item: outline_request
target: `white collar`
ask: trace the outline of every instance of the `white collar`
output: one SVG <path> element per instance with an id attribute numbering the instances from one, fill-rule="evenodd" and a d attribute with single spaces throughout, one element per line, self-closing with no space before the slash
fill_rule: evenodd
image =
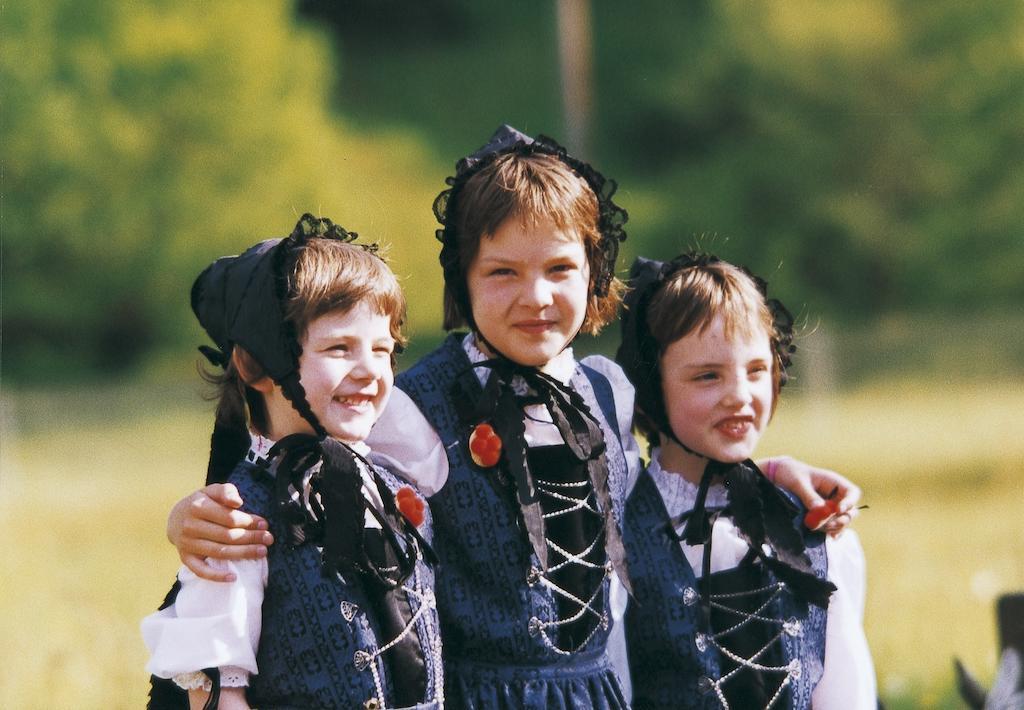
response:
<path id="1" fill-rule="evenodd" d="M 271 448 L 277 443 L 276 441 L 250 430 L 250 449 L 246 459 L 252 462 L 267 459 Z M 368 457 L 370 452 L 370 448 L 364 441 L 361 441 L 348 444 L 355 452 L 364 457 Z"/>
<path id="2" fill-rule="evenodd" d="M 556 379 L 563 384 L 568 385 L 574 373 L 577 364 L 571 347 L 567 347 L 544 366 L 542 372 Z M 473 333 L 468 333 L 462 341 L 462 346 L 471 363 L 477 363 L 492 359 L 480 350 Z M 485 385 L 489 373 L 486 368 L 474 368 L 481 385 Z"/>
<path id="3" fill-rule="evenodd" d="M 696 498 L 699 484 L 691 482 L 677 473 L 662 469 L 660 458 L 661 448 L 657 447 L 652 450 L 651 460 L 647 469 L 664 501 L 668 512 L 673 517 L 688 509 L 692 508 Z M 723 506 L 728 503 L 725 486 L 720 482 L 713 482 L 709 488 L 705 505 L 714 507 Z"/>

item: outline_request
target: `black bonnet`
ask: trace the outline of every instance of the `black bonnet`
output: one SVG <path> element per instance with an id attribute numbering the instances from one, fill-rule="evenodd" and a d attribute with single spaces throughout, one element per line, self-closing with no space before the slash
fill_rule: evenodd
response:
<path id="1" fill-rule="evenodd" d="M 436 231 L 436 237 L 443 244 L 439 260 L 443 268 L 445 281 L 456 301 L 464 319 L 474 328 L 465 277 L 459 259 L 458 236 L 455 232 L 455 215 L 461 190 L 469 179 L 503 155 L 513 153 L 521 155 L 544 154 L 556 157 L 587 183 L 598 199 L 598 229 L 600 234 L 601 264 L 591 264 L 594 275 L 594 295 L 601 297 L 607 295 L 613 279 L 620 244 L 627 237 L 623 227 L 628 219 L 628 213 L 612 201 L 618 186 L 614 180 L 608 179 L 587 163 L 568 154 L 565 148 L 549 137 L 540 135 L 535 139 L 508 125 L 502 125 L 494 133 L 486 144 L 473 153 L 457 161 L 455 175 L 445 180 L 449 186 L 435 198 L 433 209 L 435 216 L 442 227 Z"/>
<path id="2" fill-rule="evenodd" d="M 289 237 L 264 240 L 238 255 L 219 258 L 199 275 L 191 289 L 191 306 L 200 323 L 218 348 L 200 346 L 201 351 L 215 366 L 226 367 L 234 346 L 239 345 L 255 359 L 319 435 L 326 433 L 310 409 L 298 377 L 300 347 L 294 325 L 285 319 L 288 283 L 287 275 L 293 264 L 296 250 L 313 239 L 322 238 L 353 242 L 359 235 L 347 231 L 326 218 L 316 217 L 308 213 L 303 215 Z M 376 251 L 376 245 L 359 245 L 372 251 Z"/>
<path id="3" fill-rule="evenodd" d="M 636 406 L 657 430 L 675 439 L 669 423 L 661 385 L 659 344 L 652 333 L 648 322 L 648 307 L 659 290 L 673 275 L 684 269 L 709 265 L 721 261 L 717 256 L 691 251 L 680 255 L 667 263 L 638 256 L 631 267 L 621 322 L 621 342 L 615 358 L 636 389 Z M 792 353 L 797 349 L 793 345 L 793 317 L 779 300 L 766 297 L 768 284 L 742 267 L 738 267 L 751 278 L 762 295 L 772 316 L 775 335 L 771 341 L 777 365 L 780 369 L 780 386 L 786 384 Z"/>

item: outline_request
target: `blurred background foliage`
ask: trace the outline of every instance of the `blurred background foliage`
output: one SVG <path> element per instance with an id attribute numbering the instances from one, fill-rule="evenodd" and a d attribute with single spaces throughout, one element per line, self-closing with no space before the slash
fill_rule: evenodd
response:
<path id="1" fill-rule="evenodd" d="M 393 259 L 415 293 L 411 331 L 436 336 L 438 283 L 429 204 L 457 156 L 473 150 L 500 121 L 565 139 L 554 6 L 546 0 L 527 0 L 514 7 L 460 0 L 420 3 L 368 0 L 237 3 L 50 2 L 5 5 L 2 68 L 4 191 L 4 369 L 9 381 L 80 377 L 135 367 L 148 356 L 196 339 L 185 297 L 190 278 L 214 256 L 235 251 L 260 237 L 286 233 L 299 213 L 318 210 L 393 246 Z M 966 6 L 954 0 L 789 0 L 779 3 L 707 0 L 671 4 L 642 0 L 591 3 L 590 124 L 585 152 L 621 183 L 621 202 L 633 213 L 625 253 L 667 257 L 695 241 L 768 275 L 785 301 L 842 322 L 861 322 L 894 312 L 951 312 L 963 316 L 1017 309 L 1024 300 L 1024 130 L 1024 5 L 1013 0 Z"/>
<path id="2" fill-rule="evenodd" d="M 205 2 L 44 0 L 0 6 L 0 335 L 2 339 L 0 526 L 9 539 L 33 542 L 0 548 L 9 583 L 1 585 L 0 705 L 7 707 L 138 707 L 144 684 L 137 620 L 158 602 L 176 564 L 161 527 L 170 504 L 201 481 L 210 410 L 198 402 L 193 347 L 204 340 L 187 306 L 191 279 L 212 259 L 290 230 L 301 213 L 313 210 L 386 245 L 410 296 L 411 360 L 440 337 L 440 280 L 431 203 L 458 157 L 477 148 L 500 122 L 569 142 L 620 183 L 619 201 L 631 214 L 621 268 L 636 254 L 665 258 L 696 244 L 763 273 L 805 325 L 796 373 L 764 448 L 840 469 L 862 484 L 871 507 L 858 522 L 869 560 L 868 631 L 888 707 L 956 707 L 948 658 L 958 652 L 986 679 L 996 667 L 991 602 L 1000 591 L 1024 588 L 1024 529 L 1019 464 L 1024 458 L 1024 169 L 1024 5 L 1018 0 L 692 0 L 688 1 L 526 0 L 513 4 L 463 0 L 278 0 Z M 588 45 L 573 46 L 590 103 L 565 108 L 559 51 L 558 5 L 582 7 Z M 613 327 L 601 340 L 581 342 L 580 349 L 610 351 Z"/>

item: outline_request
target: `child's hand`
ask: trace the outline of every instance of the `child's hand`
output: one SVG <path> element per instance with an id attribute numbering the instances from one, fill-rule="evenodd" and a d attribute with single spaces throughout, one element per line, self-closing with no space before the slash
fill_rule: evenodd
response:
<path id="1" fill-rule="evenodd" d="M 774 481 L 797 496 L 808 510 L 824 505 L 827 497 L 837 502 L 839 514 L 834 517 L 824 526 L 823 531 L 835 538 L 841 533 L 857 514 L 857 505 L 861 496 L 861 490 L 853 482 L 834 471 L 814 467 L 790 457 L 774 457 Z"/>
<path id="2" fill-rule="evenodd" d="M 212 484 L 180 500 L 172 509 L 167 522 L 167 537 L 177 547 L 182 563 L 199 577 L 216 582 L 233 582 L 236 576 L 230 571 L 217 569 L 207 564 L 206 557 L 228 560 L 261 558 L 266 555 L 266 547 L 273 543 L 273 537 L 267 530 L 267 523 L 263 518 L 237 510 L 243 503 L 234 484 Z"/>

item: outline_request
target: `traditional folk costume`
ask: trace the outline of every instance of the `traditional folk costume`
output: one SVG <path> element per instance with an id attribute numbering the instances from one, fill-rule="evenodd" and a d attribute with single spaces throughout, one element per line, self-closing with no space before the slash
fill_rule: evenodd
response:
<path id="1" fill-rule="evenodd" d="M 650 468 L 641 476 L 629 498 L 624 532 L 635 595 L 628 608 L 625 628 L 635 708 L 810 708 L 874 708 L 875 702 L 873 669 L 860 623 L 863 611 L 863 557 L 854 534 L 847 532 L 844 544 L 826 544 L 824 535 L 804 529 L 801 508 L 765 478 L 751 460 L 732 465 L 709 460 L 699 485 L 661 469 L 658 449 L 654 449 Z M 646 323 L 647 303 L 661 284 L 679 269 L 707 257 L 688 255 L 667 264 L 641 259 L 634 265 L 623 328 L 623 342 L 617 358 L 636 385 L 638 405 L 655 427 L 692 453 L 672 432 L 664 407 L 657 346 Z M 790 363 L 791 319 L 780 303 L 768 301 L 782 336 L 776 343 L 783 368 Z M 838 594 L 831 580 L 841 581 L 844 590 Z M 834 562 L 826 548 L 839 551 Z"/>
<path id="2" fill-rule="evenodd" d="M 837 541 L 814 533 L 805 536 L 806 549 L 816 575 L 824 574 L 839 588 L 830 597 L 827 611 L 804 602 L 756 564 L 744 561 L 751 547 L 726 512 L 716 516 L 710 545 L 689 545 L 681 541 L 673 522 L 686 521 L 695 504 L 699 486 L 661 468 L 658 449 L 653 450 L 651 462 L 630 495 L 624 532 L 635 594 L 628 607 L 626 629 L 633 686 L 633 703 L 635 708 L 722 708 L 716 686 L 728 698 L 741 673 L 750 673 L 729 656 L 738 647 L 732 627 L 749 630 L 748 647 L 736 655 L 748 657 L 781 635 L 754 663 L 762 668 L 753 669 L 769 687 L 778 687 L 789 677 L 775 707 L 807 707 L 809 698 L 814 708 L 872 710 L 877 704 L 874 671 L 862 624 L 865 592 L 865 559 L 855 532 L 847 529 Z M 730 503 L 724 483 L 710 485 L 705 502 L 707 510 L 724 511 Z M 710 622 L 705 618 L 700 595 L 703 578 L 711 579 Z M 730 596 L 729 583 L 746 592 L 745 596 Z M 705 550 L 709 550 L 709 576 L 703 572 Z M 748 706 L 730 701 L 732 708 Z"/>
<path id="3" fill-rule="evenodd" d="M 631 401 L 616 401 L 615 392 L 629 389 L 620 369 L 605 358 L 589 358 L 578 364 L 567 350 L 558 357 L 555 368 L 580 399 L 573 405 L 592 413 L 608 448 L 581 462 L 541 404 L 527 404 L 518 412 L 534 500 L 523 504 L 518 480 L 503 464 L 485 468 L 474 463 L 467 443 L 475 428 L 470 414 L 460 415 L 458 401 L 474 402 L 484 395 L 492 368 L 469 366 L 487 360 L 473 344 L 473 337 L 453 337 L 398 378 L 399 388 L 369 439 L 377 457 L 423 487 L 433 515 L 436 552 L 440 559 L 436 590 L 445 644 L 446 704 L 453 708 L 617 708 L 626 705 L 605 653 L 612 612 L 611 586 L 617 567 L 607 538 L 617 541 L 627 478 L 639 461 L 634 440 L 622 426 L 628 426 Z M 539 519 L 543 521 L 538 536 L 527 528 Z M 592 462 L 603 459 L 606 476 Z M 453 388 L 469 394 L 452 397 Z M 532 401 L 529 389 L 521 396 Z"/>
<path id="4" fill-rule="evenodd" d="M 620 528 L 627 476 L 639 464 L 635 444 L 628 431 L 632 402 L 616 401 L 616 388 L 630 391 L 618 367 L 604 358 L 578 364 L 566 349 L 545 367 L 545 372 L 516 364 L 498 353 L 490 359 L 481 352 L 482 336 L 478 333 L 462 337 L 454 335 L 395 380 L 407 397 L 395 396 L 369 439 L 375 452 L 419 484 L 429 498 L 439 559 L 437 594 L 445 645 L 446 703 L 453 708 L 622 708 L 627 704 L 606 654 L 612 611 L 612 577 L 628 584 Z M 596 290 L 607 293 L 625 215 L 609 199 L 615 187 L 549 139 L 532 139 L 504 126 L 481 151 L 459 162 L 456 176 L 435 204 L 435 212 L 445 228 L 438 231 L 446 280 L 475 331 L 450 217 L 466 179 L 501 154 L 539 152 L 559 157 L 593 188 L 601 206 L 602 246 L 609 262 L 598 270 Z M 500 456 L 477 452 L 474 441 L 486 437 L 499 442 Z"/>
<path id="5" fill-rule="evenodd" d="M 248 511 L 265 517 L 276 540 L 266 559 L 226 563 L 238 576 L 234 583 L 203 581 L 184 568 L 160 611 L 143 620 L 143 635 L 153 655 L 148 667 L 153 674 L 150 708 L 188 707 L 184 689 L 203 687 L 211 691 L 208 707 L 216 707 L 220 686 L 247 686 L 247 701 L 261 708 L 439 708 L 443 706 L 443 670 L 431 564 L 435 561 L 428 542 L 430 522 L 413 490 L 386 471 L 368 462 L 366 445 L 346 445 L 329 437 L 307 404 L 298 376 L 298 346 L 281 308 L 280 284 L 291 250 L 312 238 L 355 238 L 327 221 L 304 215 L 290 238 L 263 242 L 240 256 L 220 259 L 199 277 L 193 289 L 193 310 L 220 350 L 203 349 L 215 364 L 226 365 L 231 348 L 238 343 L 253 356 L 317 433 L 290 435 L 273 445 L 256 436 L 248 455 L 229 472 L 223 467 L 238 451 L 241 432 L 220 426 L 214 432 L 208 483 L 228 481 L 236 485 Z"/>

